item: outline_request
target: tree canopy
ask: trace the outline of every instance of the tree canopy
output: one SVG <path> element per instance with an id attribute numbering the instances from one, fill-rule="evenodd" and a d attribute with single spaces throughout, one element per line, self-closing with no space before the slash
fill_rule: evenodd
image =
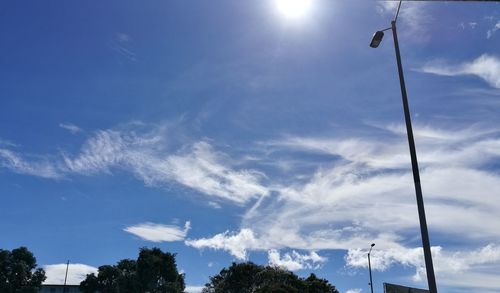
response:
<path id="1" fill-rule="evenodd" d="M 175 259 L 175 254 L 162 252 L 159 248 L 141 248 L 137 260 L 125 259 L 120 261 L 115 265 L 104 265 L 99 267 L 97 276 L 94 274 L 87 275 L 86 279 L 81 282 L 80 289 L 85 293 L 95 293 L 93 292 L 108 293 L 139 292 L 162 293 L 183 293 L 185 288 L 184 275 L 178 272 Z"/>
<path id="2" fill-rule="evenodd" d="M 42 282 L 46 279 L 44 270 L 40 268 L 37 269 L 36 259 L 32 253 L 25 247 L 20 247 L 11 251 L 0 249 L 0 292 L 5 293 L 33 293 L 38 292 L 41 287 Z"/>
<path id="3" fill-rule="evenodd" d="M 278 267 L 257 265 L 251 262 L 244 263 L 234 263 L 228 268 L 221 269 L 220 273 L 210 278 L 210 282 L 206 284 L 202 292 L 207 293 L 299 293 L 339 293 L 337 289 L 326 280 L 317 278 L 313 273 L 307 278 L 301 278 L 289 271 Z"/>

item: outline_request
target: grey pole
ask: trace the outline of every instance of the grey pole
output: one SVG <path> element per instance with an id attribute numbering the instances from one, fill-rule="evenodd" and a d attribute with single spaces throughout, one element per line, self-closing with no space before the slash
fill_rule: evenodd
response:
<path id="1" fill-rule="evenodd" d="M 373 283 L 372 278 L 371 263 L 370 256 L 372 249 L 375 245 L 374 243 L 373 243 L 370 248 L 370 249 L 368 253 L 368 257 L 369 271 L 370 283 L 371 293 L 373 293 Z"/>
<path id="2" fill-rule="evenodd" d="M 66 285 L 68 272 L 69 264 L 69 259 L 67 262 L 65 277 L 63 288 L 63 293 L 67 292 L 66 291 Z"/>
<path id="3" fill-rule="evenodd" d="M 370 283 L 371 293 L 373 293 L 373 286 L 372 277 L 371 266 L 370 257 L 370 253 L 368 253 L 368 259 L 369 267 L 369 271 Z"/>
<path id="4" fill-rule="evenodd" d="M 391 23 L 395 48 L 402 97 L 407 133 L 411 159 L 414 182 L 415 187 L 417 204 L 420 224 L 422 242 L 424 253 L 428 285 L 430 293 L 437 293 L 437 289 L 434 271 L 429 237 L 428 232 L 425 212 L 420 179 L 419 170 L 413 133 L 410 113 L 402 65 L 398 40 L 397 35 L 396 22 L 394 19 Z"/>

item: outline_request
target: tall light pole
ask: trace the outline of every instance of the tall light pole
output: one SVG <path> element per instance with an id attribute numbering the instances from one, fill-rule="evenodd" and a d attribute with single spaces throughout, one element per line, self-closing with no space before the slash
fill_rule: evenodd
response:
<path id="1" fill-rule="evenodd" d="M 67 292 L 66 291 L 66 286 L 68 271 L 69 265 L 69 261 L 68 259 L 67 263 L 65 276 L 63 288 L 63 293 Z"/>
<path id="2" fill-rule="evenodd" d="M 423 248 L 427 275 L 428 286 L 430 293 L 437 293 L 437 289 L 432 258 L 429 236 L 428 232 L 421 185 L 417 158 L 414 138 L 408 101 L 400 52 L 397 34 L 396 24 L 400 9 L 402 0 L 400 0 L 395 18 L 391 23 L 391 27 L 375 33 L 369 47 L 377 48 L 381 42 L 384 35 L 384 31 L 391 29 L 393 34 L 394 44 L 398 69 L 405 120 L 411 160 L 416 196 L 419 217 L 421 234 Z"/>
<path id="3" fill-rule="evenodd" d="M 371 293 L 373 293 L 373 283 L 372 279 L 371 262 L 370 257 L 372 249 L 375 245 L 375 243 L 372 243 L 369 251 L 367 255 L 368 257 L 369 272 L 370 282 Z"/>

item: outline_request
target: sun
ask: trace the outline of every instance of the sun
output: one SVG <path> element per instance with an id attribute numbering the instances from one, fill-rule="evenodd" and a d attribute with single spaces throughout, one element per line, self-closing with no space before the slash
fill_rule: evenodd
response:
<path id="1" fill-rule="evenodd" d="M 307 14 L 311 10 L 312 6 L 312 0 L 274 0 L 276 8 L 280 14 L 287 18 L 294 19 L 301 18 Z"/>

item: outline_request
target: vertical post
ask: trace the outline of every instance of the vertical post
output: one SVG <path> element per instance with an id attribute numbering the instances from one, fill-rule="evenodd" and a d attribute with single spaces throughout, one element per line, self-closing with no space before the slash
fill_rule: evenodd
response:
<path id="1" fill-rule="evenodd" d="M 370 253 L 369 251 L 368 256 L 369 271 L 370 283 L 371 293 L 373 293 L 373 284 L 372 279 L 371 264 L 370 257 Z"/>
<path id="2" fill-rule="evenodd" d="M 63 288 L 63 293 L 67 292 L 66 291 L 66 285 L 68 272 L 69 264 L 69 259 L 67 262 L 65 277 Z"/>
<path id="3" fill-rule="evenodd" d="M 419 217 L 422 242 L 424 253 L 428 285 L 430 293 L 437 293 L 437 289 L 433 265 L 429 238 L 421 186 L 420 179 L 419 170 L 414 139 L 412 128 L 411 119 L 404 77 L 400 53 L 396 27 L 396 22 L 392 21 L 391 23 L 394 41 L 401 90 L 406 126 L 411 158 L 412 167 L 416 196 Z"/>

